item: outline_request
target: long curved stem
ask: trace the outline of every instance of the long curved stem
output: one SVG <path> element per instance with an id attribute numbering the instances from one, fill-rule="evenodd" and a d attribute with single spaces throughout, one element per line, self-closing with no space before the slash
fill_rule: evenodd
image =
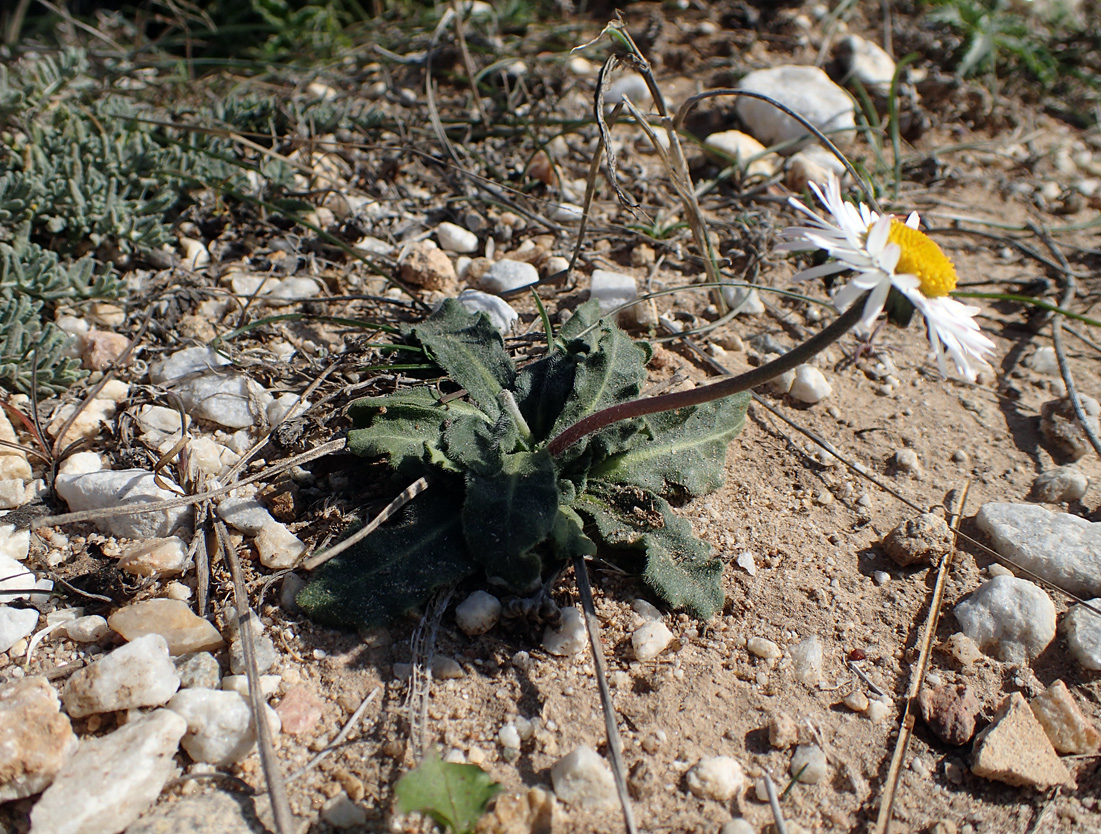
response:
<path id="1" fill-rule="evenodd" d="M 807 341 L 775 360 L 738 376 L 690 390 L 620 403 L 590 415 L 573 424 L 551 440 L 547 447 L 552 456 L 557 456 L 578 441 L 590 434 L 619 421 L 692 406 L 719 399 L 756 387 L 779 375 L 800 365 L 848 332 L 863 317 L 864 305 L 862 296 L 831 324 Z"/>

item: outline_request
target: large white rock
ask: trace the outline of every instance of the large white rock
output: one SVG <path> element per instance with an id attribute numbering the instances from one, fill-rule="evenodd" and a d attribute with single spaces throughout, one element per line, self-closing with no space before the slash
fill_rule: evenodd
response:
<path id="1" fill-rule="evenodd" d="M 837 49 L 837 53 L 846 69 L 846 83 L 857 81 L 870 90 L 886 93 L 889 89 L 896 69 L 894 58 L 877 44 L 851 33 L 840 40 Z"/>
<path id="2" fill-rule="evenodd" d="M 176 772 L 173 756 L 187 727 L 185 720 L 170 710 L 160 709 L 130 722 L 106 736 L 84 740 L 75 754 L 66 763 L 31 811 L 32 830 L 37 834 L 116 834 L 122 831 L 156 800 L 164 785 Z"/>
<path id="3" fill-rule="evenodd" d="M 471 289 L 466 289 L 461 292 L 457 298 L 460 304 L 469 312 L 474 314 L 485 313 L 498 331 L 505 335 L 509 335 L 519 318 L 519 314 L 502 298 L 482 291 Z"/>
<path id="4" fill-rule="evenodd" d="M 200 346 L 180 350 L 163 360 L 151 364 L 149 368 L 150 380 L 155 384 L 160 385 L 193 374 L 202 374 L 232 363 L 229 358 L 208 347 Z"/>
<path id="5" fill-rule="evenodd" d="M 970 596 L 955 607 L 954 614 L 964 634 L 971 638 L 983 651 L 1007 662 L 1024 662 L 1039 655 L 1051 642 L 1056 633 L 1056 614 L 1054 604 L 1042 588 L 1026 580 L 1001 574 L 984 583 Z"/>
<path id="6" fill-rule="evenodd" d="M 458 253 L 469 254 L 477 250 L 479 241 L 476 234 L 456 224 L 448 222 L 442 222 L 436 229 L 436 236 L 441 249 Z"/>
<path id="7" fill-rule="evenodd" d="M 71 676 L 62 691 L 62 700 L 70 716 L 77 718 L 92 714 L 138 707 L 159 706 L 167 703 L 180 686 L 180 677 L 174 664 L 170 658 L 168 644 L 161 635 L 151 634 L 139 638 L 116 649 L 101 659 L 79 670 Z"/>
<path id="8" fill-rule="evenodd" d="M 817 67 L 792 65 L 752 71 L 737 84 L 738 89 L 767 95 L 801 115 L 835 142 L 850 139 L 855 131 L 855 108 L 853 98 Z M 735 110 L 749 133 L 766 145 L 804 138 L 809 135 L 803 126 L 767 102 L 742 96 L 736 99 Z"/>
<path id="9" fill-rule="evenodd" d="M 1064 628 L 1069 650 L 1081 666 L 1092 671 L 1101 671 L 1101 617 L 1080 604 L 1072 607 L 1064 619 Z M 1095 609 L 1101 610 L 1101 596 L 1087 601 Z"/>
<path id="10" fill-rule="evenodd" d="M 456 607 L 455 616 L 458 627 L 466 634 L 470 636 L 477 636 L 485 633 L 494 627 L 499 620 L 502 610 L 502 605 L 496 597 L 484 591 L 479 590 L 472 593 Z"/>
<path id="11" fill-rule="evenodd" d="M 95 510 L 157 502 L 177 498 L 178 494 L 157 486 L 153 473 L 138 468 L 116 471 L 106 470 L 75 475 L 59 474 L 55 481 L 55 489 L 72 511 Z M 145 513 L 107 517 L 95 520 L 95 525 L 108 534 L 135 539 L 164 538 L 191 522 L 191 509 L 185 505 L 170 509 Z M 162 474 L 160 480 L 170 483 L 170 479 Z"/>
<path id="12" fill-rule="evenodd" d="M 60 703 L 56 692 L 44 676 L 35 676 L 10 682 L 0 687 L 0 803 L 22 798 L 41 792 L 48 786 L 69 756 L 77 749 L 78 741 L 72 730 L 68 716 L 60 712 Z"/>
<path id="13" fill-rule="evenodd" d="M 584 650 L 588 642 L 587 633 L 581 612 L 575 607 L 568 607 L 561 610 L 561 622 L 557 628 L 546 627 L 543 637 L 543 647 L 550 654 L 561 656 L 568 656 L 576 654 Z"/>
<path id="14" fill-rule="evenodd" d="M 275 521 L 267 508 L 260 500 L 253 497 L 238 497 L 234 496 L 225 499 L 218 504 L 217 513 L 226 523 L 238 530 L 249 535 L 257 535 L 265 525 Z"/>
<path id="15" fill-rule="evenodd" d="M 638 297 L 638 287 L 634 277 L 626 274 L 601 269 L 597 269 L 592 272 L 590 287 L 590 298 L 597 300 L 601 314 L 607 314 L 617 307 L 636 301 Z"/>
<path id="16" fill-rule="evenodd" d="M 177 382 L 172 389 L 180 399 L 186 412 L 192 416 L 231 429 L 247 428 L 261 424 L 266 418 L 266 408 L 273 400 L 272 395 L 258 383 L 241 373 L 231 371 L 227 372 L 214 372 Z"/>
<path id="17" fill-rule="evenodd" d="M 306 545 L 299 539 L 282 523 L 273 520 L 263 525 L 254 540 L 262 565 L 273 570 L 289 569 L 295 567 L 306 549 Z"/>
<path id="18" fill-rule="evenodd" d="M 602 757 L 591 748 L 586 746 L 581 746 L 557 761 L 552 768 L 551 776 L 555 793 L 558 799 L 568 804 L 584 808 L 597 808 L 613 805 L 617 798 L 613 777 L 609 767 Z"/>
<path id="19" fill-rule="evenodd" d="M 0 652 L 8 651 L 15 643 L 31 634 L 36 626 L 39 618 L 38 611 L 32 608 L 19 609 L 6 605 L 0 605 Z"/>
<path id="20" fill-rule="evenodd" d="M 487 292 L 499 294 L 535 284 L 539 281 L 538 269 L 529 263 L 507 259 L 502 259 L 492 264 L 480 281 L 481 288 Z"/>
<path id="21" fill-rule="evenodd" d="M 832 392 L 832 387 L 820 370 L 810 364 L 802 364 L 795 369 L 795 375 L 789 393 L 792 398 L 807 404 L 815 404 L 828 397 Z"/>
<path id="22" fill-rule="evenodd" d="M 976 515 L 976 525 L 990 537 L 993 548 L 999 553 L 1053 584 L 1079 596 L 1101 596 L 1101 522 L 1090 522 L 1083 518 L 1066 513 L 1059 513 L 1031 504 L 986 503 Z"/>
<path id="23" fill-rule="evenodd" d="M 743 770 L 738 761 L 728 756 L 712 756 L 701 759 L 686 775 L 686 783 L 692 795 L 702 798 L 723 801 L 729 800 L 738 794 L 744 786 L 746 778 Z"/>
<path id="24" fill-rule="evenodd" d="M 0 603 L 7 603 L 19 599 L 26 599 L 29 595 L 29 590 L 34 585 L 35 577 L 27 567 L 11 555 L 0 553 Z M 25 560 L 26 554 L 17 548 L 13 553 L 17 556 L 22 555 Z M 9 525 L 3 525 L 0 529 L 9 527 Z"/>
<path id="25" fill-rule="evenodd" d="M 194 761 L 209 763 L 221 767 L 229 766 L 248 755 L 254 747 L 257 735 L 248 701 L 239 693 L 232 691 L 193 688 L 182 690 L 173 697 L 167 706 L 186 721 L 187 733 L 180 744 Z M 278 719 L 273 710 L 267 707 L 268 719 L 274 731 L 278 732 Z"/>
<path id="26" fill-rule="evenodd" d="M 651 660 L 659 655 L 672 643 L 674 636 L 668 627 L 659 619 L 645 622 L 631 634 L 632 651 L 636 660 L 644 662 Z"/>

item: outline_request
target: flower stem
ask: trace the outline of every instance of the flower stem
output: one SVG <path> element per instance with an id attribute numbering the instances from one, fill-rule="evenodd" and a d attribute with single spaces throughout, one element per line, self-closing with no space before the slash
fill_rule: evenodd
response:
<path id="1" fill-rule="evenodd" d="M 777 359 L 743 374 L 690 390 L 620 403 L 585 417 L 564 430 L 549 442 L 547 448 L 552 456 L 557 456 L 581 439 L 613 423 L 646 415 L 698 405 L 732 395 L 758 386 L 777 376 L 802 364 L 842 336 L 858 323 L 865 311 L 862 296 L 832 323 L 810 339 Z"/>

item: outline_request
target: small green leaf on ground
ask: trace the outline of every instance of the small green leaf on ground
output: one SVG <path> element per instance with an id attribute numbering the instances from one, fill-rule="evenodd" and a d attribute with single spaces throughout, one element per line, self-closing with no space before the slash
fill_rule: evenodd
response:
<path id="1" fill-rule="evenodd" d="M 455 834 L 467 834 L 473 830 L 492 798 L 501 790 L 501 786 L 476 765 L 443 762 L 436 752 L 432 750 L 417 767 L 403 776 L 396 785 L 397 808 L 400 813 L 420 812 L 428 815 L 437 823 Z"/>

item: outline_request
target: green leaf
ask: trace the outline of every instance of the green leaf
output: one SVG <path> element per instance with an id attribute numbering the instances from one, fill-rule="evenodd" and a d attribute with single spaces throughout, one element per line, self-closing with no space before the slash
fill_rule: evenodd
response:
<path id="1" fill-rule="evenodd" d="M 483 420 L 467 417 L 453 420 L 443 434 L 443 446 L 449 459 L 459 471 L 468 472 L 490 477 L 500 471 L 503 465 L 503 456 L 515 449 L 518 441 L 518 431 L 510 416 L 503 410 L 496 424 L 490 425 Z"/>
<path id="2" fill-rule="evenodd" d="M 470 554 L 484 566 L 489 577 L 499 577 L 518 590 L 528 590 L 540 580 L 542 565 L 539 555 L 530 551 L 549 535 L 554 525 L 559 503 L 554 462 L 549 453 L 543 451 L 504 455 L 500 472 L 489 476 L 468 474 L 462 517 L 464 533 Z"/>
<path id="3" fill-rule="evenodd" d="M 418 766 L 401 777 L 395 787 L 398 812 L 404 814 L 414 812 L 426 813 L 438 824 L 457 834 L 467 834 L 473 831 L 489 802 L 503 788 L 476 765 L 443 762 L 433 749 Z"/>
<path id="4" fill-rule="evenodd" d="M 636 558 L 641 555 L 644 562 L 641 572 L 646 583 L 670 606 L 686 608 L 696 616 L 707 619 L 721 609 L 723 602 L 721 583 L 722 561 L 711 557 L 709 545 L 695 537 L 690 524 L 676 515 L 670 505 L 660 497 L 639 487 L 590 481 L 590 491 L 577 497 L 573 508 L 591 521 L 594 533 L 607 547 Z M 627 564 L 626 568 L 638 570 L 638 566 Z"/>
<path id="5" fill-rule="evenodd" d="M 537 444 L 550 439 L 551 431 L 567 399 L 572 391 L 578 359 L 576 354 L 556 351 L 524 367 L 517 374 L 514 393 L 518 406 L 528 425 Z"/>
<path id="6" fill-rule="evenodd" d="M 312 617 L 322 622 L 342 627 L 363 628 L 388 625 L 405 612 L 425 602 L 436 589 L 459 581 L 475 572 L 478 568 L 468 554 L 462 531 L 459 495 L 442 483 L 435 483 L 430 490 L 411 500 L 398 524 L 384 526 L 353 547 L 323 565 L 297 597 L 298 604 Z"/>
<path id="7" fill-rule="evenodd" d="M 676 411 L 658 413 L 641 418 L 646 429 L 634 437 L 627 450 L 610 456 L 592 468 L 588 477 L 635 485 L 663 495 L 697 496 L 709 493 L 723 484 L 726 446 L 743 428 L 750 394 L 740 393 L 723 399 Z"/>
<path id="8" fill-rule="evenodd" d="M 515 368 L 505 349 L 501 335 L 484 314 L 472 315 L 455 299 L 446 299 L 439 309 L 421 324 L 408 328 L 413 337 L 430 350 L 435 360 L 447 373 L 451 379 L 467 391 L 474 402 L 495 421 L 501 411 L 496 397 L 503 388 L 511 388 L 515 380 Z"/>

